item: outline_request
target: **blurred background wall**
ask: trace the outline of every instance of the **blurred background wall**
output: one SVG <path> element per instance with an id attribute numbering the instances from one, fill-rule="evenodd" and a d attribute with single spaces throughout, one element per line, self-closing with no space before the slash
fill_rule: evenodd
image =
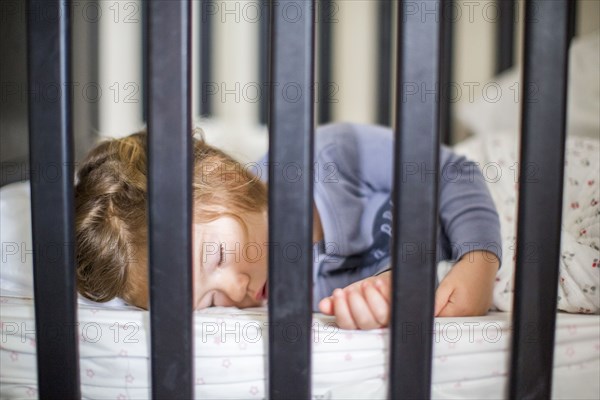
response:
<path id="1" fill-rule="evenodd" d="M 144 126 L 143 10 L 141 0 L 79 0 L 72 3 L 73 54 L 72 58 L 73 80 L 72 84 L 76 160 L 80 160 L 87 150 L 100 138 L 123 136 Z M 266 142 L 265 127 L 261 126 L 260 101 L 267 93 L 261 73 L 261 23 L 267 19 L 266 2 L 254 0 L 219 0 L 201 3 L 195 0 L 194 6 L 194 110 L 200 115 L 202 64 L 199 39 L 202 23 L 210 18 L 211 45 L 210 68 L 210 92 L 204 96 L 211 104 L 210 118 L 196 121 L 220 140 L 230 143 L 238 138 L 250 137 Z M 318 3 L 316 19 L 328 18 L 331 37 L 331 114 L 328 121 L 376 122 L 376 110 L 378 0 L 335 0 L 325 8 Z M 19 168 L 22 179 L 27 170 L 27 103 L 26 50 L 26 13 L 24 0 L 2 0 L 0 4 L 0 63 L 1 85 L 0 110 L 0 161 L 2 165 L 2 184 L 20 178 L 12 169 Z M 453 73 L 452 80 L 465 89 L 456 103 L 472 101 L 467 87 L 489 80 L 494 74 L 496 29 L 495 0 L 470 1 L 455 1 Z M 597 30 L 600 24 L 600 0 L 578 0 L 576 34 L 580 35 Z M 517 26 L 515 60 L 520 63 L 523 16 L 523 1 L 518 1 L 515 22 Z M 464 136 L 460 126 L 453 122 L 455 139 Z M 43 89 L 37 89 L 37 96 L 47 95 Z M 394 33 L 391 47 L 395 49 Z M 393 94 L 394 81 L 390 79 Z"/>

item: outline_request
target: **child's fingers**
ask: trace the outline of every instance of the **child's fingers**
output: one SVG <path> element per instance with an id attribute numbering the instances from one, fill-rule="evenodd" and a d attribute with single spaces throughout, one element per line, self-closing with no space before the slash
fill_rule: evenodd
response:
<path id="1" fill-rule="evenodd" d="M 340 328 L 345 329 L 356 329 L 356 325 L 349 309 L 346 296 L 343 290 L 339 289 L 335 289 L 333 293 L 333 306 L 337 324 Z"/>
<path id="2" fill-rule="evenodd" d="M 366 301 L 363 294 L 360 290 L 352 289 L 354 290 L 347 291 L 348 304 L 355 323 L 359 329 L 371 329 L 378 328 L 380 325 L 375 318 L 372 313 L 369 306 Z"/>
<path id="3" fill-rule="evenodd" d="M 438 316 L 443 317 L 458 317 L 472 315 L 478 315 L 470 306 L 470 305 L 462 296 L 458 296 L 458 294 L 455 290 L 450 296 L 446 305 L 440 312 Z M 482 315 L 483 313 L 478 314 Z"/>
<path id="4" fill-rule="evenodd" d="M 449 298 L 448 301 L 444 307 L 442 308 L 437 316 L 442 317 L 452 317 L 463 316 L 463 314 L 460 309 L 456 304 L 452 302 L 451 298 Z"/>
<path id="5" fill-rule="evenodd" d="M 442 284 L 441 284 L 436 291 L 435 298 L 434 316 L 445 316 L 440 314 L 444 311 L 445 307 L 450 304 L 448 301 L 454 289 L 451 286 Z"/>
<path id="6" fill-rule="evenodd" d="M 376 277 L 374 281 L 375 288 L 379 291 L 388 304 L 391 304 L 392 298 L 391 286 L 391 282 L 388 278 L 387 280 L 380 277 Z"/>
<path id="7" fill-rule="evenodd" d="M 382 293 L 378 290 L 369 282 L 365 282 L 363 285 L 363 290 L 365 298 L 373 316 L 380 326 L 387 326 L 389 322 L 390 314 L 390 306 L 386 299 L 383 297 Z"/>
<path id="8" fill-rule="evenodd" d="M 333 302 L 331 297 L 326 297 L 319 302 L 319 308 L 321 312 L 327 315 L 332 315 L 334 310 L 333 309 Z"/>

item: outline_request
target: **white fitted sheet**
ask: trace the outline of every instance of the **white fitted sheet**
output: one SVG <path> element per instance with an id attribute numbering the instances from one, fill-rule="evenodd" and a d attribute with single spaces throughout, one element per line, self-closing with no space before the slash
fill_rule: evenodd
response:
<path id="1" fill-rule="evenodd" d="M 197 398 L 265 398 L 267 370 L 266 359 L 268 332 L 266 308 L 244 309 L 218 307 L 195 312 L 195 394 Z M 134 399 L 150 397 L 149 360 L 149 313 L 126 306 L 109 308 L 90 304 L 80 304 L 78 333 L 80 338 L 81 374 L 82 394 L 84 398 Z M 453 318 L 436 318 L 435 323 L 432 387 L 432 398 L 505 398 L 511 332 L 509 312 L 495 312 L 483 317 Z M 331 318 L 315 313 L 313 323 L 313 398 L 386 398 L 388 380 L 387 371 L 388 329 L 365 331 L 344 331 L 333 327 Z M 559 313 L 557 321 L 553 393 L 553 398 L 600 398 L 600 316 Z M 0 296 L 2 339 L 0 345 L 0 398 L 37 398 L 33 300 Z M 291 341 L 297 333 L 296 327 L 290 326 L 286 331 Z"/>

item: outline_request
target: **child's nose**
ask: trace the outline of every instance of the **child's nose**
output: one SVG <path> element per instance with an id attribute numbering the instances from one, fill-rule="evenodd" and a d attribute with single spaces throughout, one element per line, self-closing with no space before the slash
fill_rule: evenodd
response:
<path id="1" fill-rule="evenodd" d="M 242 302 L 246 296 L 248 290 L 248 286 L 250 281 L 250 277 L 245 274 L 233 271 L 227 271 L 223 277 L 222 275 L 221 286 L 221 290 L 233 301 L 237 303 Z"/>

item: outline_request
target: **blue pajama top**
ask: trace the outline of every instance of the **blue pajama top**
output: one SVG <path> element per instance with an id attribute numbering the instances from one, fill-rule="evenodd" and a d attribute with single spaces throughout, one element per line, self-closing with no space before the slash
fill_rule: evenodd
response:
<path id="1" fill-rule="evenodd" d="M 313 308 L 317 312 L 319 300 L 330 295 L 335 288 L 342 288 L 357 281 L 389 269 L 391 258 L 390 249 L 392 224 L 391 197 L 393 173 L 393 130 L 387 127 L 346 123 L 325 125 L 316 129 L 314 161 L 315 165 L 314 199 L 321 221 L 324 239 L 314 245 L 313 289 Z M 439 197 L 439 224 L 436 257 L 436 261 L 446 260 L 457 261 L 466 253 L 476 250 L 488 250 L 502 260 L 499 218 L 485 181 L 477 164 L 453 153 L 443 145 L 440 151 Z M 267 155 L 261 161 L 260 167 L 269 165 Z M 260 178 L 267 179 L 266 168 Z"/>

